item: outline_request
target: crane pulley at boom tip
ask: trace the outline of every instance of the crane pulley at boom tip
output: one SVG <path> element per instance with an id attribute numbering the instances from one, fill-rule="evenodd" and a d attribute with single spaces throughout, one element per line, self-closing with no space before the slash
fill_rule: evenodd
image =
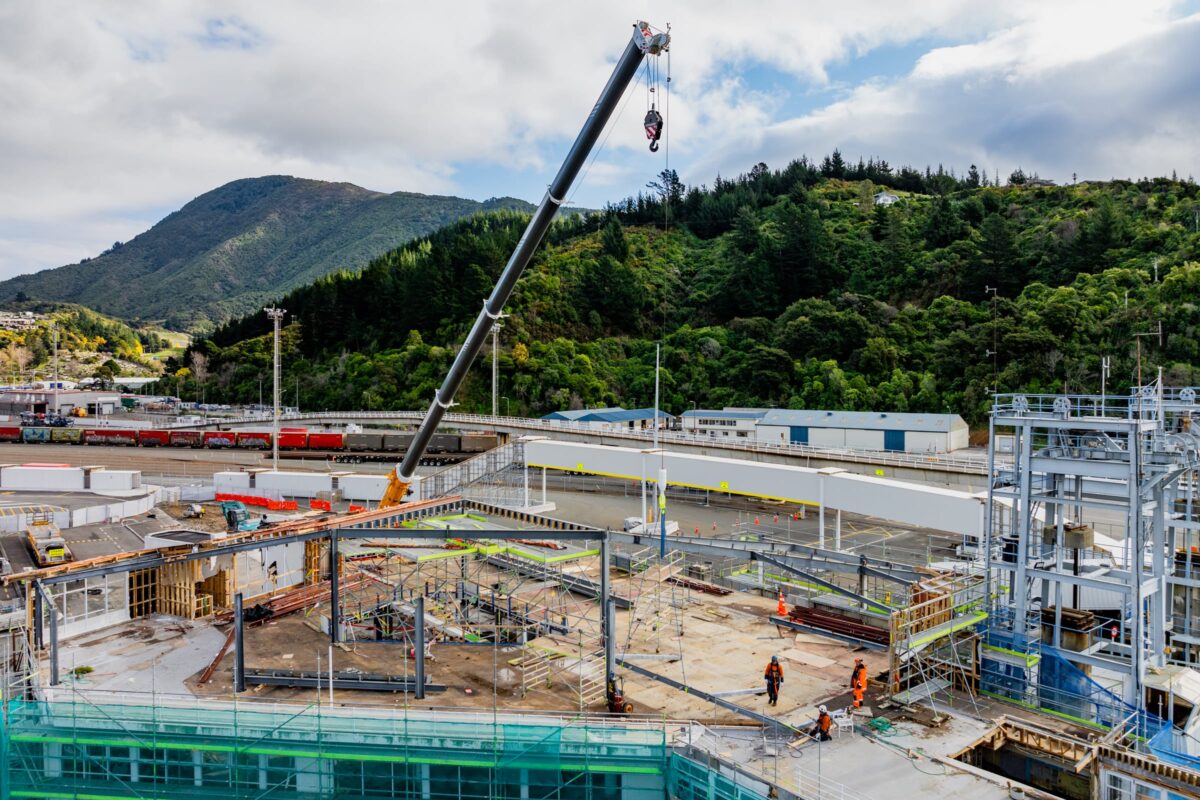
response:
<path id="1" fill-rule="evenodd" d="M 388 475 L 388 485 L 379 504 L 380 509 L 401 505 L 409 494 L 417 466 L 446 410 L 452 405 L 453 398 L 482 347 L 494 323 L 498 319 L 518 280 L 540 243 L 571 186 L 645 57 L 658 55 L 669 50 L 670 32 L 655 32 L 649 24 L 639 21 L 609 80 L 582 128 L 541 203 L 537 208 L 455 358 L 413 438 L 402 462 Z M 661 124 L 656 130 L 661 134 Z"/>

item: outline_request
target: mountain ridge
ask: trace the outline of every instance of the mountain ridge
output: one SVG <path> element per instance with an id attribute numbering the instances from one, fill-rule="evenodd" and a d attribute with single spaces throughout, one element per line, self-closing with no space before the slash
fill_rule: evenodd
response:
<path id="1" fill-rule="evenodd" d="M 476 200 L 403 191 L 384 193 L 347 183 L 272 175 L 235 180 L 198 196 L 134 238 L 89 259 L 0 282 L 0 301 L 27 299 L 79 303 L 111 315 L 138 322 L 156 321 L 177 330 L 204 331 L 334 271 L 364 267 L 371 259 L 472 213 L 502 209 L 533 210 L 532 204 L 510 197 Z"/>

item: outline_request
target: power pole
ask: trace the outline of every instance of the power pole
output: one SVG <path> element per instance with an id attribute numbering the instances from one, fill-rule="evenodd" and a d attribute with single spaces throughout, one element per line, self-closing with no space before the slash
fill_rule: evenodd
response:
<path id="1" fill-rule="evenodd" d="M 272 440 L 273 470 L 278 472 L 278 449 L 280 402 L 280 367 L 281 357 L 280 340 L 281 322 L 287 311 L 273 306 L 263 309 L 273 323 L 274 332 L 273 387 L 273 417 Z"/>
<path id="2" fill-rule="evenodd" d="M 57 325 L 57 321 L 53 325 L 54 374 L 54 414 L 60 414 L 59 391 L 59 366 L 58 353 L 59 331 Z"/>
<path id="3" fill-rule="evenodd" d="M 1103 410 L 1106 404 L 1106 380 L 1110 373 L 1111 364 L 1109 356 L 1103 356 L 1101 363 L 1101 412 L 1103 415 Z"/>

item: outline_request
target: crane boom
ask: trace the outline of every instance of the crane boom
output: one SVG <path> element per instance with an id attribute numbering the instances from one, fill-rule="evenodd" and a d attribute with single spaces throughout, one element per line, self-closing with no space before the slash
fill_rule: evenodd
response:
<path id="1" fill-rule="evenodd" d="M 634 27 L 633 35 L 542 201 L 538 206 L 456 356 L 411 442 L 401 463 L 389 475 L 389 483 L 380 502 L 380 508 L 393 507 L 403 502 L 413 481 L 416 469 L 446 411 L 451 407 L 453 398 L 482 347 L 493 324 L 499 317 L 519 278 L 528 264 L 596 142 L 645 56 L 662 53 L 669 44 L 669 34 L 652 32 L 647 22 L 637 22 Z"/>

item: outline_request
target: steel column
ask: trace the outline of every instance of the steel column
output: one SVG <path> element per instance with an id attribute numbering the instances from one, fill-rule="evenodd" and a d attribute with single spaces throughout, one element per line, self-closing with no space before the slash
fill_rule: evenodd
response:
<path id="1" fill-rule="evenodd" d="M 421 700 L 425 698 L 425 599 L 422 593 L 415 598 L 414 607 L 414 699 Z"/>
<path id="2" fill-rule="evenodd" d="M 235 595 L 234 602 L 234 693 L 240 693 L 245 691 L 244 627 L 243 596 L 240 592 Z"/>
<path id="3" fill-rule="evenodd" d="M 339 643 L 340 611 L 338 553 L 338 535 L 336 531 L 330 533 L 329 560 L 330 584 L 330 634 L 331 642 L 335 644 Z"/>

